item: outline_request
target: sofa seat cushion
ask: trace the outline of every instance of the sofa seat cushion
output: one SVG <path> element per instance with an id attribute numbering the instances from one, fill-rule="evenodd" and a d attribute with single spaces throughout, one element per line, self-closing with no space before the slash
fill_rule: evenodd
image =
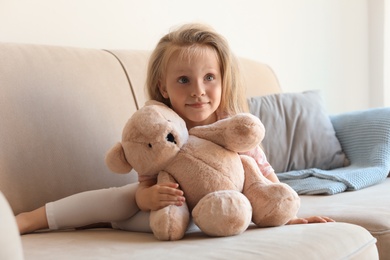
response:
<path id="1" fill-rule="evenodd" d="M 318 259 L 318 255 L 323 259 L 377 259 L 377 251 L 375 245 L 375 239 L 364 229 L 358 226 L 344 223 L 330 223 L 326 224 L 296 225 L 260 229 L 252 227 L 239 236 L 216 238 L 211 238 L 198 231 L 187 234 L 183 240 L 172 242 L 157 241 L 151 233 L 142 233 L 130 232 L 108 229 L 98 229 L 41 233 L 29 234 L 22 237 L 25 254 L 30 259 L 89 259 L 204 259 Z"/>
<path id="2" fill-rule="evenodd" d="M 377 238 L 377 244 L 379 255 L 383 257 L 390 255 L 390 201 L 387 195 L 390 190 L 390 178 L 387 178 L 384 182 L 361 190 L 341 193 L 331 196 L 311 196 L 307 195 L 301 196 L 301 207 L 298 215 L 301 217 L 316 215 L 322 215 L 330 217 L 334 219 L 338 222 L 346 222 L 362 226 L 370 232 L 373 236 Z"/>

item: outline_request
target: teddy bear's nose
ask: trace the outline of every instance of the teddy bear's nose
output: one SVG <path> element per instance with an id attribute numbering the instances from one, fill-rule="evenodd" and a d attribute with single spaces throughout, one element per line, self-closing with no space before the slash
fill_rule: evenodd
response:
<path id="1" fill-rule="evenodd" d="M 177 144 L 176 143 L 174 136 L 170 133 L 169 133 L 166 138 L 167 141 Z"/>

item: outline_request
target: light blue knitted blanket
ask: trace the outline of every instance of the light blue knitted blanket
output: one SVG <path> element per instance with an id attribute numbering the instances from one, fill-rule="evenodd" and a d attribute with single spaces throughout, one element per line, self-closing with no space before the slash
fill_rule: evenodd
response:
<path id="1" fill-rule="evenodd" d="M 380 108 L 351 112 L 335 116 L 331 116 L 331 120 L 341 145 L 351 164 L 346 167 L 331 170 L 311 169 L 287 172 L 278 174 L 279 179 L 283 182 L 288 184 L 299 194 L 322 194 L 331 195 L 345 191 L 358 190 L 378 183 L 382 181 L 389 175 L 390 167 L 390 107 L 386 108 Z"/>

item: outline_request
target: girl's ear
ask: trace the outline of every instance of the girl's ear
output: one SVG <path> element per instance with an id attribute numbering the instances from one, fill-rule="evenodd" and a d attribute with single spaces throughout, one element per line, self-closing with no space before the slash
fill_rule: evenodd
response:
<path id="1" fill-rule="evenodd" d="M 168 92 L 166 90 L 165 84 L 164 86 L 161 81 L 159 81 L 158 86 L 160 92 L 162 96 L 166 99 L 170 98 L 169 97 Z"/>
<path id="2" fill-rule="evenodd" d="M 117 173 L 127 173 L 131 171 L 133 167 L 130 165 L 125 156 L 125 155 L 122 144 L 118 142 L 118 143 L 109 150 L 106 155 L 105 162 L 109 169 L 114 172 Z"/>

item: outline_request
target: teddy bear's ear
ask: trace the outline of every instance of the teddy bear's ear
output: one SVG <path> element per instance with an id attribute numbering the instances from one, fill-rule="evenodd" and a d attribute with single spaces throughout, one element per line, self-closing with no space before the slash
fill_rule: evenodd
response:
<path id="1" fill-rule="evenodd" d="M 106 164 L 110 170 L 116 173 L 127 173 L 131 171 L 133 167 L 130 165 L 126 159 L 123 148 L 122 144 L 118 142 L 115 146 L 114 146 L 107 152 L 105 160 Z"/>

